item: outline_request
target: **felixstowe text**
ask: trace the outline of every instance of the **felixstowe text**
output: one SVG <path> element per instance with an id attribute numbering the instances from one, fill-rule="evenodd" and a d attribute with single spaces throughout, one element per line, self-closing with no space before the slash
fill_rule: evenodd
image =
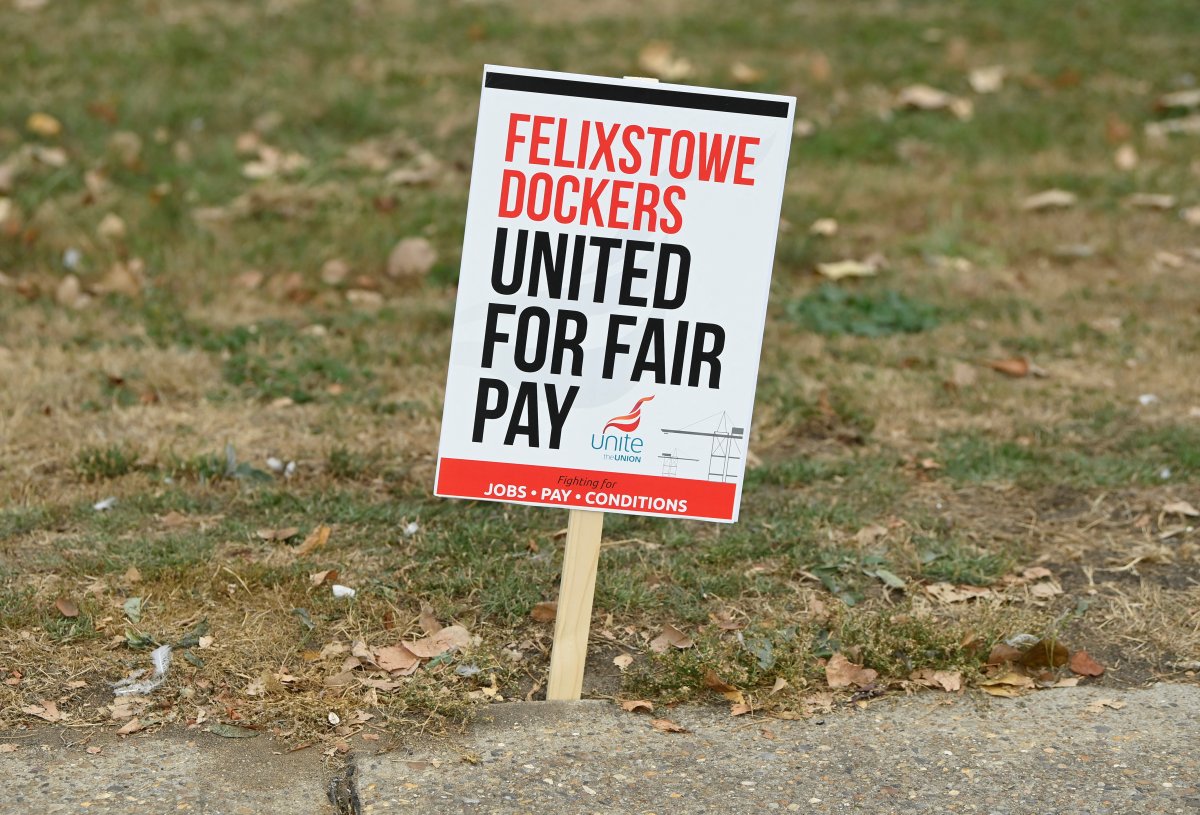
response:
<path id="1" fill-rule="evenodd" d="M 508 117 L 498 208 L 499 218 L 589 228 L 590 234 L 558 232 L 500 226 L 496 230 L 490 285 L 497 298 L 488 304 L 482 347 L 481 368 L 492 369 L 499 353 L 510 353 L 516 369 L 529 376 L 547 370 L 555 376 L 583 377 L 584 343 L 591 327 L 582 309 L 517 304 L 521 296 L 567 302 L 609 303 L 628 310 L 611 310 L 603 327 L 601 378 L 719 389 L 726 327 L 716 322 L 691 321 L 670 317 L 686 301 L 693 254 L 682 244 L 593 234 L 595 229 L 675 235 L 684 227 L 688 183 L 753 185 L 759 137 L 513 112 Z M 559 449 L 563 427 L 580 388 L 530 379 L 516 382 L 483 375 L 477 386 L 472 441 L 483 444 L 491 427 L 503 433 L 502 444 Z M 584 287 L 584 270 L 595 268 L 595 281 Z"/>

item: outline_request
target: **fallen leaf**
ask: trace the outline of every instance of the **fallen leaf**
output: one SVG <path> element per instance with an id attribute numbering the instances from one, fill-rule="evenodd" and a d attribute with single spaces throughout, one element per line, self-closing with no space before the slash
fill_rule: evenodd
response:
<path id="1" fill-rule="evenodd" d="M 352 684 L 355 680 L 355 675 L 352 669 L 342 671 L 337 674 L 327 677 L 323 681 L 323 685 L 327 687 L 340 687 Z"/>
<path id="2" fill-rule="evenodd" d="M 552 622 L 556 620 L 557 602 L 554 601 L 538 602 L 532 609 L 531 616 L 534 621 L 541 622 Z"/>
<path id="3" fill-rule="evenodd" d="M 113 264 L 100 281 L 93 286 L 93 291 L 99 294 L 117 294 L 131 298 L 135 298 L 140 295 L 145 284 L 144 264 L 140 259 L 134 258 L 127 262 L 118 262 Z"/>
<path id="4" fill-rule="evenodd" d="M 322 266 L 320 273 L 320 277 L 323 283 L 327 285 L 334 286 L 341 284 L 350 273 L 351 269 L 348 263 L 344 260 L 340 258 L 333 258 L 325 262 Z"/>
<path id="5" fill-rule="evenodd" d="M 297 557 L 306 555 L 322 547 L 328 542 L 331 533 L 331 529 L 328 525 L 320 524 L 313 529 L 302 543 L 293 550 L 293 555 Z"/>
<path id="6" fill-rule="evenodd" d="M 443 627 L 437 619 L 434 613 L 432 606 L 427 603 L 423 603 L 418 618 L 418 622 L 423 632 L 427 635 L 433 635 L 441 631 Z"/>
<path id="7" fill-rule="evenodd" d="M 74 618 L 79 616 L 79 608 L 74 602 L 66 598 L 60 598 L 55 602 L 55 606 L 62 616 L 69 618 Z"/>
<path id="8" fill-rule="evenodd" d="M 880 272 L 880 266 L 869 259 L 865 261 L 848 259 L 839 261 L 817 264 L 817 270 L 820 275 L 835 281 L 847 278 L 858 278 L 875 276 Z"/>
<path id="9" fill-rule="evenodd" d="M 622 654 L 613 658 L 613 664 L 622 672 L 626 670 L 633 662 L 633 656 L 629 654 Z"/>
<path id="10" fill-rule="evenodd" d="M 400 240 L 392 250 L 387 260 L 386 274 L 393 279 L 415 279 L 424 277 L 432 268 L 437 259 L 437 253 L 430 242 L 422 237 L 411 237 Z"/>
<path id="11" fill-rule="evenodd" d="M 1071 677 L 1065 677 L 1055 682 L 1052 686 L 1056 688 L 1076 687 L 1079 683 L 1081 678 L 1078 676 L 1073 676 Z"/>
<path id="12" fill-rule="evenodd" d="M 915 84 L 902 89 L 896 97 L 895 108 L 922 111 L 931 111 L 948 110 L 957 118 L 964 121 L 972 118 L 974 107 L 970 100 L 959 97 L 925 84 Z"/>
<path id="13" fill-rule="evenodd" d="M 772 695 L 788 687 L 789 685 L 788 681 L 782 677 L 777 677 L 770 692 L 771 696 Z"/>
<path id="14" fill-rule="evenodd" d="M 664 627 L 663 632 L 650 643 L 650 649 L 656 653 L 664 653 L 672 647 L 682 650 L 693 647 L 694 643 L 692 639 L 669 623 Z"/>
<path id="15" fill-rule="evenodd" d="M 115 732 L 120 735 L 128 735 L 142 730 L 144 727 L 139 718 L 134 717 Z"/>
<path id="16" fill-rule="evenodd" d="M 309 576 L 311 585 L 318 587 L 326 583 L 332 583 L 336 581 L 339 575 L 339 570 L 335 569 L 326 570 L 312 573 Z"/>
<path id="17" fill-rule="evenodd" d="M 1021 378 L 1027 376 L 1030 371 L 1030 365 L 1029 361 L 1023 358 L 1012 358 L 1006 359 L 988 361 L 985 363 L 989 368 L 1006 375 L 1015 378 Z"/>
<path id="18" fill-rule="evenodd" d="M 730 711 L 731 716 L 739 716 L 751 713 L 753 709 L 751 705 L 746 703 L 738 703 L 731 706 Z"/>
<path id="19" fill-rule="evenodd" d="M 877 671 L 852 663 L 843 655 L 839 652 L 832 655 L 825 667 L 826 681 L 831 688 L 841 688 L 856 685 L 860 687 L 865 687 L 873 683 L 878 677 Z"/>
<path id="20" fill-rule="evenodd" d="M 300 531 L 298 527 L 288 527 L 279 529 L 259 529 L 256 534 L 261 539 L 265 541 L 285 541 L 297 535 Z"/>
<path id="21" fill-rule="evenodd" d="M 124 239 L 127 233 L 126 224 L 117 214 L 109 212 L 105 215 L 98 224 L 96 232 L 100 238 L 111 241 L 118 241 Z"/>
<path id="22" fill-rule="evenodd" d="M 622 709 L 627 712 L 640 712 L 651 713 L 653 710 L 653 705 L 650 701 L 642 700 L 621 700 L 619 703 Z"/>
<path id="23" fill-rule="evenodd" d="M 948 386 L 958 389 L 966 388 L 974 385 L 977 381 L 977 372 L 974 366 L 961 362 L 955 362 L 952 367 L 951 375 L 947 382 Z"/>
<path id="24" fill-rule="evenodd" d="M 763 79 L 764 75 L 762 71 L 752 67 L 743 62 L 739 61 L 732 64 L 730 71 L 730 75 L 733 81 L 740 84 L 751 84 L 759 82 Z"/>
<path id="25" fill-rule="evenodd" d="M 887 535 L 888 529 L 882 525 L 876 524 L 872 524 L 862 528 L 856 532 L 854 537 L 855 541 L 859 546 L 866 547 L 870 547 Z"/>
<path id="26" fill-rule="evenodd" d="M 267 688 L 265 679 L 261 676 L 250 681 L 247 686 L 245 691 L 246 695 L 251 697 L 262 696 L 266 694 Z"/>
<path id="27" fill-rule="evenodd" d="M 27 706 L 22 708 L 22 712 L 42 719 L 48 722 L 56 723 L 65 718 L 61 712 L 57 709 L 55 702 L 48 700 L 41 700 L 40 704 Z"/>
<path id="28" fill-rule="evenodd" d="M 1104 698 L 1093 701 L 1085 708 L 1085 712 L 1092 713 L 1099 713 L 1106 709 L 1120 710 L 1126 707 L 1126 702 L 1108 698 Z"/>
<path id="29" fill-rule="evenodd" d="M 18 748 L 17 744 L 5 743 L 0 745 L 0 753 L 10 753 L 15 752 Z M 89 748 L 89 750 L 94 749 L 99 749 L 97 748 Z"/>
<path id="30" fill-rule="evenodd" d="M 363 665 L 376 665 L 374 651 L 362 640 L 356 640 L 352 642 L 350 650 L 351 656 L 357 658 Z"/>
<path id="31" fill-rule="evenodd" d="M 947 692 L 956 692 L 962 689 L 962 676 L 960 672 L 943 670 L 921 669 L 910 674 L 910 679 L 924 686 L 932 688 L 939 688 Z"/>
<path id="32" fill-rule="evenodd" d="M 382 307 L 385 301 L 383 295 L 379 292 L 366 289 L 351 289 L 345 292 L 346 301 L 352 305 L 367 310 L 376 310 Z"/>
<path id="33" fill-rule="evenodd" d="M 1162 110 L 1171 109 L 1187 109 L 1200 107 L 1200 89 L 1186 89 L 1165 94 L 1156 101 L 1156 107 Z"/>
<path id="34" fill-rule="evenodd" d="M 1176 501 L 1165 504 L 1161 511 L 1166 514 L 1174 514 L 1189 517 L 1200 517 L 1200 510 L 1197 510 L 1193 505 L 1186 501 Z"/>
<path id="35" fill-rule="evenodd" d="M 1200 135 L 1200 113 L 1188 116 L 1147 123 L 1143 129 L 1147 137 L 1153 140 L 1161 140 L 1173 134 L 1184 135 Z"/>
<path id="36" fill-rule="evenodd" d="M 140 597 L 130 597 L 125 600 L 122 607 L 124 613 L 131 623 L 136 623 L 140 622 L 142 613 L 143 599 Z"/>
<path id="37" fill-rule="evenodd" d="M 1051 189 L 1030 196 L 1024 199 L 1021 205 L 1023 210 L 1032 212 L 1073 207 L 1078 201 L 1076 194 L 1060 189 Z"/>
<path id="38" fill-rule="evenodd" d="M 743 693 L 735 687 L 721 679 L 713 670 L 710 669 L 705 672 L 704 681 L 705 687 L 720 694 L 729 701 L 738 704 L 743 704 L 745 701 Z"/>
<path id="39" fill-rule="evenodd" d="M 839 229 L 839 224 L 834 218 L 819 218 L 810 225 L 809 233 L 816 236 L 829 237 L 836 235 Z"/>
<path id="40" fill-rule="evenodd" d="M 456 624 L 442 629 L 434 635 L 410 642 L 404 642 L 403 646 L 415 656 L 425 659 L 434 658 L 452 649 L 462 649 L 470 645 L 470 636 L 466 629 Z"/>
<path id="41" fill-rule="evenodd" d="M 1138 166 L 1140 159 L 1136 148 L 1130 144 L 1122 144 L 1115 152 L 1113 158 L 1114 165 L 1120 170 L 1127 172 L 1133 170 Z"/>
<path id="42" fill-rule="evenodd" d="M 62 130 L 62 126 L 60 122 L 56 117 L 44 112 L 34 112 L 27 118 L 26 127 L 28 131 L 36 135 L 47 138 L 55 137 L 61 134 Z"/>
<path id="43" fill-rule="evenodd" d="M 67 274 L 60 282 L 55 290 L 55 300 L 60 306 L 76 310 L 86 307 L 90 303 L 90 298 L 83 290 L 79 279 L 73 274 Z"/>
<path id="44" fill-rule="evenodd" d="M 1074 673 L 1083 676 L 1096 677 L 1100 676 L 1105 672 L 1105 668 L 1088 655 L 1086 651 L 1080 650 L 1071 655 L 1069 662 L 1069 668 Z"/>
<path id="45" fill-rule="evenodd" d="M 704 679 L 705 687 L 719 693 L 725 693 L 738 690 L 720 678 L 712 669 L 708 669 L 705 674 Z"/>
<path id="46" fill-rule="evenodd" d="M 1037 583 L 1029 587 L 1029 593 L 1034 597 L 1045 601 L 1063 593 L 1062 589 L 1058 584 L 1051 581 L 1047 581 Z"/>
<path id="47" fill-rule="evenodd" d="M 651 723 L 654 729 L 661 732 L 674 733 L 686 733 L 690 732 L 685 728 L 667 719 L 653 719 Z"/>
<path id="48" fill-rule="evenodd" d="M 1068 663 L 1069 657 L 1069 650 L 1060 642 L 1053 639 L 1042 639 L 1037 642 L 1026 651 L 1019 660 L 1020 665 L 1031 668 L 1057 668 Z"/>
<path id="49" fill-rule="evenodd" d="M 402 644 L 393 646 L 387 646 L 377 649 L 375 653 L 375 661 L 381 669 L 403 675 L 408 675 L 414 672 L 419 665 L 420 659 Z"/>
<path id="50" fill-rule="evenodd" d="M 1132 207 L 1137 208 L 1160 210 L 1170 210 L 1176 206 L 1177 201 L 1176 196 L 1163 194 L 1138 193 L 1129 196 L 1126 200 L 1126 204 Z"/>
<path id="51" fill-rule="evenodd" d="M 669 82 L 677 81 L 688 77 L 692 72 L 692 65 L 687 59 L 676 57 L 670 44 L 662 41 L 651 41 L 644 46 L 639 53 L 638 63 L 641 68 L 656 77 Z"/>
<path id="52" fill-rule="evenodd" d="M 1017 661 L 1023 656 L 1023 652 L 1019 649 L 1004 643 L 997 643 L 991 650 L 987 663 L 989 665 L 1000 665 Z"/>
<path id="53" fill-rule="evenodd" d="M 975 92 L 981 94 L 987 94 L 994 93 L 1000 90 L 1002 86 L 1008 70 L 1004 66 L 994 65 L 973 69 L 968 73 L 968 83 Z"/>
<path id="54" fill-rule="evenodd" d="M 925 590 L 931 597 L 945 603 L 958 603 L 983 598 L 993 598 L 997 596 L 993 590 L 977 586 L 965 585 L 958 586 L 945 582 L 940 582 L 924 586 Z"/>
<path id="55" fill-rule="evenodd" d="M 1012 695 L 996 691 L 1001 688 L 1009 688 L 1017 691 L 1035 688 L 1035 681 L 1027 675 L 1011 671 L 996 677 L 980 682 L 980 687 L 993 695 Z"/>

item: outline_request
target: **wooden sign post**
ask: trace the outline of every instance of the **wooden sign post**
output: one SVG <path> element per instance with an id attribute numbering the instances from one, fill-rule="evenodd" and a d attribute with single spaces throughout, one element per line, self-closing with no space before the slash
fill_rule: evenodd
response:
<path id="1" fill-rule="evenodd" d="M 570 509 L 547 691 L 548 700 L 577 700 L 581 694 L 605 512 L 736 522 L 795 105 L 790 97 L 489 66 L 484 71 L 435 484 L 438 496 Z"/>
<path id="2" fill-rule="evenodd" d="M 602 539 L 604 512 L 571 509 L 569 515 L 547 691 L 547 700 L 578 700 L 581 696 L 596 578 Z"/>

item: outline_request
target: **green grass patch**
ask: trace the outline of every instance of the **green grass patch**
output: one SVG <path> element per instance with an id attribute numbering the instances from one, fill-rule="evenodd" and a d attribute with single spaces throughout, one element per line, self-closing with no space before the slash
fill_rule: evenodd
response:
<path id="1" fill-rule="evenodd" d="M 137 468 L 138 452 L 128 445 L 109 445 L 102 447 L 87 447 L 76 456 L 75 469 L 85 481 L 92 482 L 118 478 L 132 472 Z"/>
<path id="2" fill-rule="evenodd" d="M 934 306 L 892 289 L 869 291 L 853 291 L 831 284 L 824 284 L 801 299 L 786 304 L 785 309 L 787 316 L 805 329 L 829 336 L 848 334 L 865 337 L 878 337 L 901 333 L 918 333 L 931 330 L 940 323 L 939 310 Z"/>

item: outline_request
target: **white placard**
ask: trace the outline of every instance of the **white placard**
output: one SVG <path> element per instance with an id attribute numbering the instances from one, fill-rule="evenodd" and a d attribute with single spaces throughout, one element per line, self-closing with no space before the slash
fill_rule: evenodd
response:
<path id="1" fill-rule="evenodd" d="M 447 385 L 435 493 L 444 496 L 729 522 L 737 519 L 794 109 L 794 98 L 489 66 L 484 75 Z"/>

